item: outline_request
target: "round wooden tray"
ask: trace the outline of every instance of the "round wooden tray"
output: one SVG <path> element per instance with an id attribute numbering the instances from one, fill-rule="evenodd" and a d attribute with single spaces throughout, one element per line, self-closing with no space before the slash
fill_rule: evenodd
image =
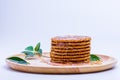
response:
<path id="1" fill-rule="evenodd" d="M 19 64 L 6 59 L 6 61 L 9 67 L 15 70 L 26 72 L 35 73 L 81 73 L 96 72 L 106 70 L 111 68 L 114 67 L 117 62 L 118 61 L 114 58 L 109 56 L 99 54 L 95 54 L 97 55 L 101 58 L 101 62 L 94 62 L 90 61 L 92 62 L 85 64 L 87 63 L 81 64 L 83 63 L 75 64 L 63 64 L 51 63 L 50 60 L 49 54 L 48 52 L 44 52 L 42 57 L 35 56 L 35 58 L 33 59 L 27 60 L 30 64 L 27 65 L 23 64 Z M 17 56 L 20 57 L 24 59 L 25 55 L 23 54 L 17 54 L 13 56 Z"/>

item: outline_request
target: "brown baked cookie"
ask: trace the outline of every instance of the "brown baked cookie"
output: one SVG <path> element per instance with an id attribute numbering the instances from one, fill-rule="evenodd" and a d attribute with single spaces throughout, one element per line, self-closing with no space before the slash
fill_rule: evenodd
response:
<path id="1" fill-rule="evenodd" d="M 90 48 L 90 45 L 87 45 L 83 46 L 66 46 L 68 47 L 64 46 L 52 46 L 51 49 L 55 49 L 64 50 L 69 50 L 73 49 L 71 50 L 81 49 Z"/>
<path id="2" fill-rule="evenodd" d="M 79 58 L 83 58 L 91 56 L 89 55 L 91 54 L 80 55 L 76 55 L 72 56 L 68 55 L 65 56 L 64 54 L 64 56 L 52 54 L 50 54 L 51 59 L 52 58 L 56 58 L 59 59 L 57 58 L 64 59 L 68 59 Z"/>
<path id="3" fill-rule="evenodd" d="M 87 36 L 71 36 L 67 35 L 69 36 L 57 36 L 51 39 L 52 42 L 78 42 L 87 41 L 91 40 L 91 38 Z"/>
<path id="4" fill-rule="evenodd" d="M 51 58 L 51 62 L 58 63 L 89 63 L 90 61 L 90 59 L 80 60 L 76 61 L 72 60 L 52 60 Z"/>
<path id="5" fill-rule="evenodd" d="M 81 55 L 82 56 L 83 55 L 90 54 L 90 51 L 85 51 L 87 52 L 83 52 L 73 53 L 65 53 L 53 52 L 49 53 L 52 54 L 62 56 L 67 56 L 65 55 L 70 56 L 75 56 L 79 55 L 77 56 Z"/>
<path id="6" fill-rule="evenodd" d="M 52 52 L 56 52 L 67 53 L 71 53 L 75 52 L 73 53 L 77 52 L 81 52 L 90 51 L 90 48 L 86 48 L 82 49 L 78 49 L 68 50 L 63 50 L 55 49 L 51 49 Z"/>
<path id="7" fill-rule="evenodd" d="M 51 62 L 56 63 L 66 64 L 69 63 L 67 64 L 71 63 L 73 64 L 76 63 L 89 63 L 91 61 L 87 60 L 77 61 L 55 61 L 51 60 Z"/>
<path id="8" fill-rule="evenodd" d="M 81 58 L 64 58 L 60 59 L 62 58 L 57 58 L 53 57 L 50 59 L 55 60 L 69 60 L 67 61 L 71 60 L 76 61 L 88 59 L 90 58 L 88 55 L 87 57 Z"/>
<path id="9" fill-rule="evenodd" d="M 81 46 L 86 45 L 90 45 L 90 41 L 87 41 L 83 42 L 67 42 L 69 43 L 65 42 L 58 42 L 56 43 L 57 42 L 52 42 L 51 45 L 54 46 Z"/>

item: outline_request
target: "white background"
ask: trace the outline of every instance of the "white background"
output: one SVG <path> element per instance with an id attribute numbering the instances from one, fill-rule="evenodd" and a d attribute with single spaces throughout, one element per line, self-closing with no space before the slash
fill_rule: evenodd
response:
<path id="1" fill-rule="evenodd" d="M 117 64 L 115 68 L 107 71 L 95 73 L 81 74 L 63 75 L 41 74 L 31 74 L 27 73 L 19 72 L 9 69 L 5 62 L 5 58 L 9 56 L 14 54 L 19 53 L 27 46 L 31 45 L 35 45 L 36 43 L 41 42 L 41 46 L 44 52 L 48 51 L 50 51 L 50 38 L 59 35 L 85 35 L 90 36 L 92 37 L 91 52 L 92 53 L 96 53 L 103 54 L 115 57 L 119 61 L 120 55 L 120 1 L 118 0 L 0 0 L 0 70 L 0 79 L 3 80 L 39 80 L 37 79 L 46 80 L 80 80 L 80 79 L 87 80 L 117 80 L 120 78 L 119 74 L 120 74 L 119 62 Z"/>

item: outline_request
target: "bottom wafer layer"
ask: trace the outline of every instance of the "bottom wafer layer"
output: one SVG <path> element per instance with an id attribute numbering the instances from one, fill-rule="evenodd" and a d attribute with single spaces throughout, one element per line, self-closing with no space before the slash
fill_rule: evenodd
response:
<path id="1" fill-rule="evenodd" d="M 73 60 L 68 60 L 70 61 L 66 60 L 52 60 L 51 58 L 51 62 L 58 63 L 89 63 L 90 61 L 90 59 L 80 60 L 77 61 Z"/>

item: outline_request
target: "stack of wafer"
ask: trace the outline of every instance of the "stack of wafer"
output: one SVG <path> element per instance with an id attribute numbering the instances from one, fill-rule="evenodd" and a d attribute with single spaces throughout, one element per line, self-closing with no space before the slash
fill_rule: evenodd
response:
<path id="1" fill-rule="evenodd" d="M 88 63 L 90 60 L 90 42 L 91 38 L 87 36 L 55 36 L 57 37 L 53 37 L 51 40 L 51 53 L 50 51 L 51 62 L 60 63 L 72 63 L 70 62 L 75 63 Z"/>

